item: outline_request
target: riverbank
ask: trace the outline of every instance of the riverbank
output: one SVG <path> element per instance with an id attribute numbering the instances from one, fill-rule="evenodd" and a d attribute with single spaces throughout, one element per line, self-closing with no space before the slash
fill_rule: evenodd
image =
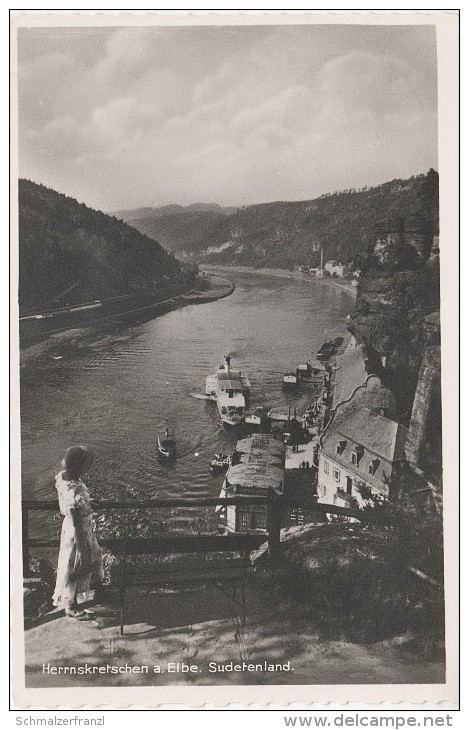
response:
<path id="1" fill-rule="evenodd" d="M 234 292 L 235 288 L 234 282 L 224 277 L 214 274 L 207 274 L 200 282 L 201 286 L 192 290 L 186 294 L 181 295 L 182 301 L 187 304 L 199 304 L 212 302 L 226 297 L 230 295 Z"/>
<path id="2" fill-rule="evenodd" d="M 285 279 L 292 279 L 301 281 L 316 282 L 323 284 L 329 284 L 339 289 L 346 291 L 351 294 L 356 298 L 356 288 L 351 281 L 327 276 L 328 277 L 316 278 L 306 273 L 295 270 L 281 269 L 264 267 L 255 269 L 245 266 L 221 266 L 217 265 L 211 266 L 200 266 L 200 268 L 208 273 L 222 271 L 225 275 L 230 272 L 245 273 L 256 273 L 256 274 Z"/>
<path id="3" fill-rule="evenodd" d="M 69 328 L 43 335 L 43 337 L 34 342 L 27 342 L 21 347 L 20 366 L 22 377 L 30 369 L 48 369 L 76 355 L 85 355 L 128 342 L 133 337 L 132 328 L 167 313 L 169 309 L 157 310 L 161 303 L 109 316 L 100 321 L 92 321 L 88 324 Z M 235 283 L 223 276 L 214 274 L 201 277 L 199 282 L 205 289 L 196 288 L 173 299 L 170 310 L 193 304 L 207 303 L 222 299 L 232 294 L 235 289 Z"/>

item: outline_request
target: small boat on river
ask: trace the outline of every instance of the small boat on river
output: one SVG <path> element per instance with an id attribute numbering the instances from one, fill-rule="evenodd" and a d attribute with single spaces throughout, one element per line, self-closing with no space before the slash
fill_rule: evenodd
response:
<path id="1" fill-rule="evenodd" d="M 312 373 L 312 367 L 310 362 L 305 362 L 307 363 L 302 363 L 297 366 L 296 374 L 299 380 L 306 380 L 310 378 Z"/>
<path id="2" fill-rule="evenodd" d="M 157 449 L 159 457 L 164 461 L 174 461 L 176 457 L 176 438 L 174 434 L 168 426 L 163 435 L 158 436 L 157 445 Z"/>
<path id="3" fill-rule="evenodd" d="M 287 391 L 292 391 L 297 389 L 298 383 L 298 376 L 296 372 L 286 372 L 283 377 L 283 381 L 282 385 L 283 389 Z"/>
<path id="4" fill-rule="evenodd" d="M 345 338 L 339 336 L 332 340 L 326 341 L 322 344 L 318 351 L 316 355 L 318 361 L 326 361 L 333 357 L 337 352 L 339 348 L 342 344 Z"/>
<path id="5" fill-rule="evenodd" d="M 231 456 L 226 453 L 222 452 L 215 454 L 210 464 L 210 472 L 213 474 L 222 472 L 228 469 L 231 465 Z"/>

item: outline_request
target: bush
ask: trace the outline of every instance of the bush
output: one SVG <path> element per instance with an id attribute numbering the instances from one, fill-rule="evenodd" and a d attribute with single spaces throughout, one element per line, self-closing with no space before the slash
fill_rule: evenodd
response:
<path id="1" fill-rule="evenodd" d="M 135 537 L 144 538 L 159 537 L 170 534 L 172 528 L 168 519 L 173 511 L 169 508 L 157 510 L 132 508 L 123 510 L 116 509 L 100 512 L 97 503 L 93 517 L 96 534 L 99 542 L 100 538 L 116 538 Z M 168 554 L 163 556 L 153 555 L 136 555 L 127 557 L 127 565 L 137 567 L 152 566 L 177 560 L 186 560 L 187 558 Z M 104 584 L 110 584 L 112 577 L 112 573 L 122 567 L 123 561 L 122 556 L 113 554 L 108 550 L 102 549 L 103 561 Z M 129 502 L 142 500 L 148 498 L 148 495 L 142 494 L 137 488 L 127 485 L 125 492 L 125 500 Z M 197 517 L 191 521 L 189 529 L 196 534 L 200 534 L 208 530 L 203 517 Z"/>
<path id="2" fill-rule="evenodd" d="M 277 588 L 286 600 L 307 606 L 311 619 L 319 622 L 329 636 L 357 642 L 372 642 L 409 632 L 439 641 L 444 635 L 444 613 L 443 592 L 436 587 L 430 586 L 405 569 L 407 557 L 399 548 L 399 531 L 389 527 L 367 527 L 357 523 L 334 523 L 312 526 L 296 534 L 292 534 L 283 542 L 285 567 L 270 578 L 277 583 Z"/>
<path id="3" fill-rule="evenodd" d="M 24 614 L 26 618 L 37 618 L 45 613 L 52 608 L 52 597 L 55 585 L 55 570 L 49 561 L 42 559 L 30 559 L 29 568 L 30 575 L 23 580 L 23 592 Z"/>

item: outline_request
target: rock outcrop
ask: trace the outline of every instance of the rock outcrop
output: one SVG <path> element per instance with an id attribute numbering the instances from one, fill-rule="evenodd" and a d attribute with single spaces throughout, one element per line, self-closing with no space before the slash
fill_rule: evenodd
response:
<path id="1" fill-rule="evenodd" d="M 390 388 L 396 397 L 399 420 L 410 427 L 406 451 L 408 461 L 413 468 L 422 470 L 432 481 L 437 477 L 441 481 L 440 341 L 439 318 L 439 240 L 438 217 L 433 214 L 438 201 L 438 175 L 431 170 L 422 187 L 419 210 L 410 215 L 390 218 L 375 224 L 374 235 L 364 262 L 358 288 L 355 310 L 349 321 L 349 328 L 359 342 L 365 346 L 368 359 L 368 371 L 377 374 L 385 385 Z"/>
<path id="2" fill-rule="evenodd" d="M 438 257 L 432 249 L 433 239 L 424 220 L 416 214 L 410 222 L 405 219 L 379 223 L 376 227 L 374 240 L 359 283 L 355 310 L 350 320 L 349 327 L 357 340 L 365 345 L 369 361 L 369 370 L 379 375 L 385 384 L 393 390 L 398 401 L 401 419 L 409 421 L 423 351 L 426 344 L 423 323 L 426 316 L 439 308 L 439 274 Z"/>
<path id="3" fill-rule="evenodd" d="M 439 468 L 441 461 L 441 356 L 439 312 L 434 312 L 426 318 L 424 326 L 427 345 L 424 350 L 420 368 L 405 450 L 407 461 L 413 468 L 426 473 L 434 481 L 440 482 L 441 476 Z"/>

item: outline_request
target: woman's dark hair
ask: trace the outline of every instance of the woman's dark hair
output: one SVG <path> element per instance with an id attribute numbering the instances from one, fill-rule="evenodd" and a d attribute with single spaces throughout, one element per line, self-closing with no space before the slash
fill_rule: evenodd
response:
<path id="1" fill-rule="evenodd" d="M 68 475 L 73 478 L 78 477 L 85 471 L 85 467 L 89 465 L 91 454 L 83 448 L 79 446 L 74 447 L 70 447 L 66 452 L 63 462 L 64 467 Z"/>

